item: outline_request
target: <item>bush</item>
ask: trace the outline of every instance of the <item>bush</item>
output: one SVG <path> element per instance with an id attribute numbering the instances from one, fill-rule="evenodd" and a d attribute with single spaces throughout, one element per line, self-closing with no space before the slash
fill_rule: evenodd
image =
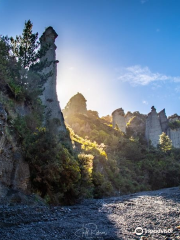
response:
<path id="1" fill-rule="evenodd" d="M 57 137 L 52 135 L 46 128 L 38 128 L 34 133 L 26 138 L 23 143 L 24 149 L 25 159 L 29 162 L 31 173 L 31 177 L 32 187 L 34 191 L 40 193 L 41 197 L 46 197 L 48 194 L 49 201 L 50 203 L 59 204 L 73 204 L 79 193 L 78 188 L 78 182 L 80 178 L 80 170 L 77 162 L 69 152 L 69 151 L 60 144 Z"/>
<path id="2" fill-rule="evenodd" d="M 86 154 L 82 153 L 80 154 L 78 154 L 78 159 L 81 176 L 80 183 L 80 193 L 81 197 L 87 197 L 85 198 L 93 197 L 93 189 L 94 187 L 92 181 L 93 163 L 94 156 L 90 154 Z"/>
<path id="3" fill-rule="evenodd" d="M 180 120 L 177 120 L 173 122 L 169 122 L 169 127 L 172 129 L 176 129 L 180 128 Z"/>

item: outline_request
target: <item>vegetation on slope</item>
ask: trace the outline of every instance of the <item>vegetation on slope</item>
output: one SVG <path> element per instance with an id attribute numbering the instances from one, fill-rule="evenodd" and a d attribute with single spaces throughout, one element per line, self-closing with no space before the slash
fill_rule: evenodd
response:
<path id="1" fill-rule="evenodd" d="M 142 136 L 140 137 L 132 135 L 131 129 L 125 134 L 117 129 L 113 129 L 110 115 L 99 119 L 98 112 L 86 109 L 86 100 L 83 95 L 79 93 L 72 98 L 67 105 L 64 111 L 65 120 L 68 126 L 70 136 L 73 142 L 74 150 L 67 143 L 68 135 L 57 135 L 53 125 L 44 120 L 44 108 L 39 97 L 43 90 L 43 85 L 52 73 L 50 72 L 45 75 L 41 74 L 43 68 L 48 66 L 52 63 L 46 61 L 40 63 L 40 58 L 45 54 L 49 46 L 44 49 L 39 49 L 38 34 L 32 34 L 32 25 L 31 21 L 26 21 L 22 36 L 10 39 L 6 37 L 1 37 L 0 42 L 0 100 L 3 104 L 8 114 L 8 123 L 7 128 L 12 140 L 16 141 L 30 167 L 32 192 L 38 193 L 41 197 L 45 198 L 47 202 L 55 204 L 72 204 L 78 199 L 90 197 L 95 197 L 97 198 L 144 190 L 150 190 L 178 185 L 180 180 L 180 149 L 174 149 L 166 136 L 161 136 L 161 140 L 158 150 L 152 147 L 148 148 Z M 27 114 L 22 114 L 17 110 L 19 106 L 28 109 Z M 134 117 L 130 123 L 136 120 Z"/>
<path id="2" fill-rule="evenodd" d="M 42 74 L 42 70 L 51 64 L 48 60 L 40 61 L 41 57 L 44 56 L 49 47 L 40 48 L 38 40 L 38 34 L 32 33 L 32 24 L 30 20 L 25 22 L 25 26 L 21 37 L 17 35 L 16 39 L 5 37 L 1 37 L 0 42 L 0 88 L 1 92 L 0 99 L 4 106 L 8 114 L 8 132 L 11 137 L 11 141 L 16 142 L 21 149 L 25 160 L 29 162 L 31 178 L 31 191 L 37 193 L 42 197 L 46 199 L 47 202 L 57 204 L 72 204 L 81 194 L 80 188 L 81 170 L 85 166 L 81 156 L 81 166 L 79 163 L 77 157 L 72 154 L 72 150 L 67 143 L 68 134 L 57 135 L 53 125 L 47 121 L 44 121 L 44 108 L 39 97 L 42 93 L 44 84 L 52 73 Z M 84 179 L 86 174 L 84 170 Z"/>
<path id="3" fill-rule="evenodd" d="M 179 159 L 180 149 L 173 149 L 170 139 L 163 133 L 160 137 L 160 143 L 158 148 L 156 149 L 151 146 L 148 148 L 145 140 L 142 135 L 134 137 L 131 131 L 128 131 L 126 135 L 117 129 L 113 129 L 111 123 L 103 118 L 99 118 L 97 112 L 93 114 L 92 111 L 87 111 L 85 114 L 80 111 L 74 112 L 69 109 L 68 114 L 64 113 L 66 123 L 74 130 L 75 137 L 73 138 L 75 142 L 81 143 L 81 148 L 79 151 L 84 152 L 86 149 L 85 145 L 89 146 L 88 149 L 88 153 L 94 155 L 94 166 L 93 171 L 95 177 L 100 167 L 96 169 L 96 160 L 104 170 L 101 173 L 105 179 L 107 179 L 111 185 L 112 194 L 135 192 L 145 190 L 152 190 L 166 187 L 170 187 L 179 185 L 180 179 L 180 161 Z M 98 151 L 95 152 L 92 146 L 93 142 L 97 149 L 103 146 L 103 150 L 106 153 L 103 160 L 99 160 L 103 158 L 98 155 Z M 73 97 L 70 101 L 77 98 Z M 95 190 L 96 186 L 94 186 Z"/>

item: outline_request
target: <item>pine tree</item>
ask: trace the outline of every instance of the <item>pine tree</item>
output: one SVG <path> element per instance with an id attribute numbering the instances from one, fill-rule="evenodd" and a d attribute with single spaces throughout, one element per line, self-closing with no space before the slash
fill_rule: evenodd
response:
<path id="1" fill-rule="evenodd" d="M 8 67 L 9 63 L 9 47 L 7 43 L 5 38 L 1 37 L 0 38 L 0 82 L 5 81 L 5 79 L 7 79 L 9 75 Z"/>
<path id="2" fill-rule="evenodd" d="M 19 71 L 20 69 L 15 58 L 11 53 L 11 48 L 8 37 L 1 36 L 0 39 L 0 86 L 1 90 L 6 92 L 6 86 L 10 86 L 13 81 L 18 81 L 16 80 L 20 78 L 20 73 Z"/>
<path id="3" fill-rule="evenodd" d="M 10 39 L 12 48 L 12 51 L 14 55 L 20 63 L 23 68 L 28 68 L 39 59 L 38 58 L 37 50 L 39 47 L 40 43 L 37 41 L 38 37 L 38 33 L 32 33 L 32 29 L 33 25 L 29 19 L 26 23 L 25 21 L 25 26 L 23 30 L 22 36 L 16 36 L 15 40 L 12 36 Z"/>
<path id="4" fill-rule="evenodd" d="M 52 62 L 47 62 L 47 58 L 40 62 L 40 60 L 46 53 L 50 46 L 46 46 L 40 47 L 40 43 L 38 40 L 38 33 L 33 33 L 32 30 L 33 24 L 29 19 L 25 24 L 22 35 L 18 36 L 14 39 L 12 36 L 10 39 L 12 56 L 16 59 L 17 65 L 17 72 L 19 73 L 19 77 L 13 80 L 9 85 L 10 89 L 14 92 L 14 89 L 19 89 L 27 98 L 32 100 L 42 93 L 42 88 L 47 79 L 52 75 L 52 71 L 45 74 L 42 73 L 42 70 L 52 64 Z"/>

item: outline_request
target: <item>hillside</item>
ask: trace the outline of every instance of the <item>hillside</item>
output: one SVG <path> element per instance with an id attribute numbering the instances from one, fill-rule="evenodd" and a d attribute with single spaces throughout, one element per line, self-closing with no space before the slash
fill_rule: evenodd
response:
<path id="1" fill-rule="evenodd" d="M 115 110 L 111 116 L 99 117 L 97 111 L 87 110 L 85 97 L 79 93 L 72 97 L 62 112 L 60 108 L 56 91 L 57 65 L 55 41 L 58 35 L 52 27 L 47 28 L 39 39 L 38 34 L 32 32 L 33 25 L 29 19 L 25 24 L 22 34 L 15 38 L 1 37 L 0 42 L 0 150 L 1 157 L 0 162 L 0 202 L 26 202 L 24 194 L 33 194 L 34 199 L 41 197 L 48 204 L 60 205 L 69 204 L 74 204 L 86 198 L 99 198 L 150 190 L 178 186 L 180 182 L 180 149 L 174 147 L 169 136 L 161 132 L 164 127 L 172 136 L 175 143 L 179 136 L 179 116 L 174 115 L 167 121 L 164 110 L 159 116 L 153 107 L 152 112 L 147 116 L 137 112 L 124 114 L 123 108 Z M 157 132 L 160 136 L 159 146 L 155 146 L 149 142 L 145 136 L 148 116 L 150 126 L 152 122 L 159 132 L 153 129 L 147 133 L 157 142 Z"/>
<path id="2" fill-rule="evenodd" d="M 86 100 L 82 94 L 78 93 L 71 98 L 63 112 L 66 124 L 70 127 L 71 137 L 74 142 L 74 149 L 82 154 L 93 154 L 92 182 L 94 186 L 94 191 L 99 193 L 100 197 L 114 194 L 135 192 L 145 190 L 153 190 L 168 187 L 178 186 L 180 181 L 180 163 L 179 159 L 180 153 L 179 149 L 172 148 L 168 151 L 163 151 L 163 146 L 161 145 L 157 148 L 147 144 L 145 137 L 145 123 L 147 116 L 140 114 L 139 112 L 123 114 L 123 118 L 127 118 L 127 132 L 125 133 L 119 130 L 117 125 L 113 128 L 110 116 L 99 118 L 97 111 L 87 110 L 86 105 Z M 110 187 L 106 189 L 104 182 L 97 185 L 97 176 L 102 176 L 102 177 Z M 99 190 L 100 186 L 103 190 L 101 194 Z"/>
<path id="3" fill-rule="evenodd" d="M 56 90 L 57 61 L 55 52 L 56 50 L 55 40 L 58 35 L 52 27 L 48 27 L 39 39 L 38 34 L 32 32 L 33 25 L 29 19 L 25 24 L 22 35 L 14 37 L 0 37 L 0 123 L 1 127 L 0 142 L 0 194 L 0 202 L 9 201 L 16 202 L 23 202 L 26 197 L 22 194 L 34 194 L 43 198 L 46 203 L 57 204 L 71 204 L 83 196 L 82 179 L 83 175 L 89 182 L 89 173 L 85 170 L 81 170 L 85 167 L 84 156 L 79 157 L 73 153 L 72 145 L 69 132 L 65 126 L 63 117 L 57 97 Z"/>

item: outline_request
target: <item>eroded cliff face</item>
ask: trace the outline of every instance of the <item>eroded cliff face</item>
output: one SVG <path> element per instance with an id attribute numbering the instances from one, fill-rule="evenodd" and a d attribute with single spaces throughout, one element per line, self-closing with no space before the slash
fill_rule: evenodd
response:
<path id="1" fill-rule="evenodd" d="M 16 140 L 13 137 L 9 132 L 9 127 L 7 123 L 7 117 L 8 115 L 4 108 L 2 104 L 0 104 L 0 157 L 0 199 L 4 197 L 7 193 L 9 189 L 14 189 L 21 190 L 25 192 L 29 192 L 30 188 L 30 185 L 29 181 L 30 173 L 28 164 L 24 161 L 21 153 L 21 149 L 17 146 Z"/>
<path id="2" fill-rule="evenodd" d="M 138 136 L 144 138 L 145 132 L 145 119 L 143 117 L 139 116 L 134 116 L 128 121 L 127 125 L 126 130 L 127 128 L 127 134 L 130 135 L 134 137 Z"/>
<path id="3" fill-rule="evenodd" d="M 129 110 L 125 115 L 126 125 L 128 123 L 131 118 L 132 120 L 133 114 L 133 112 L 132 114 Z"/>
<path id="4" fill-rule="evenodd" d="M 162 133 L 162 128 L 160 122 L 160 120 L 155 108 L 154 109 L 154 105 L 151 109 L 151 111 L 148 115 L 146 122 L 146 128 L 145 135 L 147 142 L 151 141 L 151 143 L 155 148 L 159 142 L 159 137 Z"/>
<path id="5" fill-rule="evenodd" d="M 25 102 L 18 102 L 10 99 L 13 103 L 13 114 L 8 107 L 5 111 L 4 105 L 5 107 L 4 100 L 2 105 L 0 102 L 0 201 L 8 195 L 10 190 L 17 191 L 21 191 L 25 193 L 30 193 L 30 172 L 28 163 L 24 160 L 21 147 L 16 138 L 15 131 L 13 134 L 11 131 L 11 125 L 9 121 L 7 121 L 8 118 L 15 119 L 18 115 L 22 117 L 27 115 L 31 115 L 33 110 L 33 106 L 29 106 L 25 105 Z M 64 120 L 59 104 L 56 91 L 57 65 L 55 50 L 56 50 L 55 40 L 57 35 L 53 28 L 49 26 L 40 38 L 41 46 L 49 46 L 48 50 L 42 60 L 48 59 L 46 60 L 51 63 L 49 66 L 44 69 L 43 73 L 45 74 L 51 72 L 51 76 L 49 77 L 44 85 L 44 89 L 43 94 L 41 97 L 42 103 L 45 107 L 45 113 L 48 117 L 49 123 L 52 119 L 51 125 L 55 128 L 55 134 L 59 134 L 61 140 L 68 144 L 69 147 L 71 147 L 71 141 L 67 130 L 65 126 Z M 9 96 L 7 92 L 4 91 L 5 101 L 9 101 Z"/>
<path id="6" fill-rule="evenodd" d="M 180 127 L 176 126 L 176 128 L 174 129 L 170 127 L 167 129 L 167 133 L 171 140 L 172 141 L 172 145 L 176 148 L 180 148 Z M 176 123 L 180 121 L 180 116 L 179 116 L 176 114 L 173 115 L 168 118 L 168 122 L 171 124 Z"/>
<path id="7" fill-rule="evenodd" d="M 87 111 L 87 107 L 86 103 L 87 101 L 82 94 L 78 92 L 78 93 L 73 96 L 69 101 L 66 106 L 64 110 L 63 108 L 63 113 L 65 116 L 69 116 L 75 114 L 82 114 L 87 115 L 88 113 L 93 115 L 95 114 L 98 118 L 98 113 L 95 111 Z"/>
<path id="8" fill-rule="evenodd" d="M 154 109 L 154 105 L 151 109 L 151 112 L 147 115 L 141 114 L 138 112 L 133 112 L 135 113 L 128 112 L 124 115 L 124 109 L 120 108 L 114 111 L 112 114 L 113 127 L 116 128 L 116 124 L 122 132 L 127 133 L 127 135 L 142 137 L 143 139 L 145 138 L 148 144 L 151 143 L 156 148 L 159 143 L 160 136 L 163 132 L 168 135 L 172 142 L 173 147 L 178 148 L 180 148 L 180 130 L 179 123 L 175 124 L 175 128 L 171 128 L 170 123 L 180 122 L 180 117 L 176 114 L 167 118 L 166 114 L 164 109 L 158 113 L 157 113 L 155 107 Z"/>
<path id="9" fill-rule="evenodd" d="M 167 133 L 168 125 L 168 121 L 165 111 L 165 109 L 161 110 L 163 111 L 160 111 L 158 115 L 161 127 L 162 131 L 163 132 Z"/>
<path id="10" fill-rule="evenodd" d="M 121 108 L 117 109 L 112 113 L 113 128 L 117 127 L 115 126 L 117 125 L 120 130 L 125 133 L 126 133 L 126 122 L 124 110 Z"/>
<path id="11" fill-rule="evenodd" d="M 172 129 L 168 128 L 167 133 L 167 134 L 171 140 L 172 142 L 173 147 L 178 148 L 180 148 L 180 129 Z"/>
<path id="12" fill-rule="evenodd" d="M 135 137 L 138 136 L 144 136 L 145 134 L 145 125 L 146 115 L 140 114 L 137 110 L 137 112 L 130 113 L 132 112 L 126 112 L 128 113 L 124 114 L 124 110 L 121 108 L 120 108 L 116 110 L 112 113 L 113 128 L 117 127 L 115 126 L 117 125 L 121 131 Z"/>
<path id="13" fill-rule="evenodd" d="M 149 144 L 149 140 L 153 146 L 156 147 L 159 143 L 159 137 L 162 133 L 163 132 L 167 134 L 171 140 L 172 142 L 173 147 L 178 148 L 180 148 L 180 128 L 176 127 L 178 128 L 172 129 L 169 125 L 169 123 L 173 123 L 174 122 L 179 121 L 180 117 L 176 114 L 168 118 L 167 117 L 164 109 L 157 114 L 156 110 L 153 106 L 151 111 L 148 115 L 146 122 L 146 139 Z"/>

